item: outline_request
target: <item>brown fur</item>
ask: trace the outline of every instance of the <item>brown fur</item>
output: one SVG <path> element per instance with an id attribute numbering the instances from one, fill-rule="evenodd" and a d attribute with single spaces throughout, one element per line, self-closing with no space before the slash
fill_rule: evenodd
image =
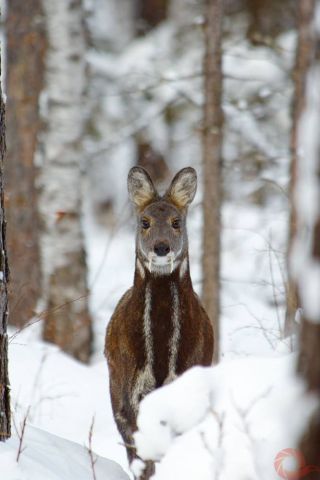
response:
<path id="1" fill-rule="evenodd" d="M 162 275 L 151 272 L 145 267 L 145 259 L 137 248 L 137 260 L 133 287 L 122 297 L 115 310 L 107 329 L 105 351 L 110 371 L 110 388 L 113 411 L 116 423 L 126 445 L 129 463 L 136 457 L 132 434 L 137 428 L 136 420 L 138 404 L 135 400 L 137 385 L 141 386 L 139 393 L 138 402 L 154 388 L 158 388 L 172 379 L 169 375 L 170 342 L 173 332 L 173 297 L 172 288 L 177 292 L 180 333 L 174 374 L 179 375 L 194 365 L 208 366 L 212 363 L 213 349 L 213 334 L 210 321 L 193 289 L 189 271 L 187 245 L 179 258 L 178 267 L 170 274 Z M 151 341 L 153 360 L 152 365 L 148 366 L 144 327 L 144 317 L 147 287 L 151 297 L 150 311 L 151 327 Z M 153 472 L 152 462 L 148 462 L 143 478 L 147 479 Z M 167 202 L 170 211 L 173 202 L 169 199 L 162 199 L 160 203 Z M 184 259 L 187 264 L 182 276 L 181 270 Z M 151 375 L 147 374 L 143 377 L 143 372 L 149 372 L 148 367 L 150 367 Z M 140 270 L 137 266 L 137 261 L 140 261 Z M 160 202 L 158 196 L 154 202 Z"/>

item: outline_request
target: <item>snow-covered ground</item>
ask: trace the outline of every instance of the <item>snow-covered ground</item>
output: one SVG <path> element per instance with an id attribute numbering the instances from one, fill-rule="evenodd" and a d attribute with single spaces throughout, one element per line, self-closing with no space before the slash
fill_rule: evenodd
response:
<path id="1" fill-rule="evenodd" d="M 0 445 L 0 459 L 4 454 L 4 459 L 16 458 L 23 423 L 26 418 L 25 435 L 23 439 L 23 449 L 19 461 L 19 470 L 6 470 L 6 476 L 0 478 L 6 480 L 27 480 L 35 478 L 32 472 L 37 471 L 37 454 L 40 464 L 51 474 L 35 477 L 43 480 L 48 478 L 70 480 L 77 478 L 83 479 L 91 477 L 90 457 L 88 453 L 90 428 L 92 424 L 92 449 L 97 459 L 96 478 L 125 479 L 126 475 L 118 464 L 126 466 L 124 449 L 120 444 L 121 440 L 113 420 L 108 389 L 108 371 L 100 353 L 100 361 L 90 366 L 83 365 L 61 352 L 58 348 L 38 340 L 41 326 L 37 323 L 11 339 L 9 353 L 13 425 L 13 437 L 4 445 Z M 60 463 L 65 464 L 64 470 L 60 470 Z M 39 450 L 40 439 L 42 446 Z"/>
<path id="2" fill-rule="evenodd" d="M 187 372 L 177 381 L 150 394 L 142 401 L 138 423 L 139 431 L 134 435 L 139 454 L 144 459 L 153 459 L 158 461 L 155 480 L 192 480 L 196 478 L 203 480 L 221 479 L 225 480 L 234 479 L 240 480 L 255 479 L 264 480 L 279 479 L 279 469 L 275 470 L 275 460 L 278 454 L 289 448 L 294 448 L 302 433 L 303 427 L 310 413 L 316 405 L 312 398 L 304 400 L 304 386 L 295 379 L 295 354 L 270 359 L 259 357 L 226 361 L 213 368 L 195 367 Z M 295 470 L 294 457 L 292 453 L 282 458 L 281 472 Z M 299 415 L 293 415 L 299 406 Z"/>
<path id="3" fill-rule="evenodd" d="M 117 463 L 93 454 L 92 458 L 93 466 L 87 449 L 75 442 L 71 442 L 59 436 L 54 435 L 45 430 L 40 429 L 28 424 L 23 439 L 22 452 L 17 462 L 17 453 L 19 450 L 19 440 L 16 435 L 5 444 L 1 446 L 1 478 L 5 480 L 9 479 L 20 480 L 61 480 L 68 479 L 87 480 L 93 478 L 93 470 L 96 479 L 121 480 L 128 480 L 128 477 Z"/>

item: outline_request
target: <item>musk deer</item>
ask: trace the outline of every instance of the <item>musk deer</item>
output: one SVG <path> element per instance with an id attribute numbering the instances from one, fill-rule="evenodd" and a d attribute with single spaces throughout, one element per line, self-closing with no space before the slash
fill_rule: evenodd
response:
<path id="1" fill-rule="evenodd" d="M 185 168 L 177 173 L 165 194 L 160 196 L 147 172 L 142 167 L 133 167 L 128 174 L 128 193 L 137 215 L 136 256 L 134 280 L 134 286 L 126 292 L 117 305 L 107 329 L 105 352 L 109 366 L 111 399 L 114 416 L 118 429 L 125 443 L 129 462 L 136 458 L 132 434 L 137 429 L 136 420 L 140 401 L 149 392 L 170 382 L 189 368 L 195 365 L 211 365 L 213 352 L 213 331 L 208 317 L 193 289 L 189 271 L 188 244 L 186 225 L 187 210 L 196 193 L 197 179 L 195 170 L 191 167 Z M 142 478 L 148 479 L 154 470 L 152 462 L 148 462 Z"/>

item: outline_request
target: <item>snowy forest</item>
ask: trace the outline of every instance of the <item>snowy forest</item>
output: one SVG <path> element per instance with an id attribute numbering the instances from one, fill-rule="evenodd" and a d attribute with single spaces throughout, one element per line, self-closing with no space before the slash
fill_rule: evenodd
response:
<path id="1" fill-rule="evenodd" d="M 320 0 L 1 0 L 0 185 L 0 480 L 298 480 L 320 480 Z M 182 215 L 172 220 L 173 238 L 183 238 L 183 261 L 162 240 L 144 264 L 138 254 L 151 223 L 145 214 L 155 201 Z M 121 430 L 123 410 L 116 411 L 116 393 L 132 381 L 128 372 L 139 372 L 133 393 L 137 416 L 129 438 Z M 137 340 L 136 353 L 168 366 L 168 375 L 159 382 L 132 362 L 120 339 L 130 331 Z M 143 298 L 143 330 L 138 330 L 133 307 L 126 310 L 118 332 L 109 322 L 123 294 L 133 286 L 137 303 Z M 197 342 L 200 350 L 214 351 L 208 362 L 195 357 L 181 369 L 176 365 Z M 204 307 L 194 317 L 181 304 L 182 296 Z M 201 331 L 200 316 L 205 314 L 214 337 Z M 168 258 L 167 270 L 152 266 L 160 254 Z M 149 277 L 154 279 L 155 291 L 142 286 Z M 156 341 L 156 334 L 167 335 L 165 342 Z M 151 349 L 147 335 L 155 339 Z"/>

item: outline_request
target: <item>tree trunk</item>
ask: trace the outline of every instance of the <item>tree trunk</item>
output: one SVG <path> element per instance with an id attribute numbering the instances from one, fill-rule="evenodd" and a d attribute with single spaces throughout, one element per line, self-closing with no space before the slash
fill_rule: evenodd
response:
<path id="1" fill-rule="evenodd" d="M 5 109 L 2 97 L 1 84 L 0 87 L 0 154 L 1 158 L 0 165 L 0 252 L 0 441 L 6 440 L 11 434 L 10 390 L 8 372 L 8 340 L 7 331 L 8 309 L 7 286 L 9 274 L 6 247 L 6 223 L 4 209 L 3 174 L 3 165 L 6 147 L 5 140 Z"/>
<path id="2" fill-rule="evenodd" d="M 87 274 L 81 220 L 81 167 L 82 155 L 81 142 L 85 126 L 86 116 L 85 91 L 86 85 L 85 54 L 86 50 L 82 2 L 78 0 L 57 0 L 53 2 L 44 1 L 43 5 L 46 17 L 48 37 L 48 50 L 46 68 L 46 128 L 42 140 L 42 161 L 41 184 L 42 189 L 39 207 L 43 221 L 42 252 L 44 261 L 45 295 L 47 306 L 43 335 L 45 339 L 58 345 L 65 351 L 81 361 L 87 362 L 91 353 L 92 329 L 88 308 Z"/>
<path id="3" fill-rule="evenodd" d="M 294 70 L 294 85 L 295 91 L 293 96 L 292 115 L 292 125 L 290 143 L 291 157 L 289 195 L 291 208 L 289 222 L 288 253 L 288 259 L 292 252 L 293 244 L 297 231 L 297 213 L 295 204 L 293 197 L 296 187 L 297 177 L 297 169 L 299 148 L 298 137 L 298 132 L 300 119 L 305 107 L 305 90 L 306 76 L 312 59 L 313 47 L 311 24 L 313 18 L 314 8 L 314 0 L 305 0 L 298 3 L 298 40 L 296 56 L 296 62 Z M 296 312 L 299 306 L 297 287 L 295 281 L 290 273 L 290 268 L 288 268 L 287 305 L 284 332 L 284 337 L 288 336 L 297 331 L 297 324 L 295 321 Z"/>
<path id="4" fill-rule="evenodd" d="M 213 324 L 215 341 L 215 350 L 214 361 L 217 362 L 219 357 L 219 341 L 220 265 L 220 228 L 221 184 L 221 163 L 223 116 L 221 103 L 222 99 L 221 45 L 223 6 L 222 0 L 207 0 L 206 7 L 205 46 L 204 68 L 205 86 L 203 140 L 203 179 L 204 183 L 203 200 L 203 252 L 202 256 L 203 288 L 202 293 L 204 305 Z"/>
<path id="5" fill-rule="evenodd" d="M 300 446 L 307 465 L 313 465 L 320 466 L 320 294 L 320 150 L 319 126 L 320 122 L 320 35 L 314 24 L 314 20 L 308 24 L 311 47 L 311 61 L 307 71 L 304 106 L 300 121 L 297 135 L 301 154 L 297 159 L 295 188 L 296 214 L 296 230 L 291 260 L 292 272 L 295 276 L 302 308 L 302 325 L 298 371 L 306 383 L 308 393 L 312 393 L 318 401 L 318 405 L 311 418 L 306 428 Z M 319 473 L 311 473 L 307 475 L 310 480 L 319 478 Z M 316 0 L 316 6 L 320 14 L 320 0 Z M 310 13 L 312 20 L 316 17 L 313 9 Z M 306 5 L 304 0 L 299 3 Z"/>
<path id="6" fill-rule="evenodd" d="M 9 0 L 7 7 L 6 34 L 7 38 L 7 73 L 6 77 L 7 109 L 7 161 L 5 166 L 6 178 L 6 207 L 8 222 L 8 253 L 10 258 L 11 272 L 11 285 L 9 293 L 11 309 L 9 322 L 17 326 L 23 326 L 34 314 L 36 305 L 39 298 L 41 282 L 38 231 L 37 194 L 36 195 L 34 157 L 39 127 L 39 95 L 43 86 L 44 57 L 46 44 L 42 13 L 41 0 L 33 0 L 26 2 L 18 0 Z"/>
<path id="7" fill-rule="evenodd" d="M 254 44 L 271 44 L 276 36 L 290 29 L 294 28 L 296 0 L 246 0 L 249 17 L 249 25 L 247 34 L 250 41 Z"/>
<path id="8" fill-rule="evenodd" d="M 162 21 L 166 19 L 167 15 L 168 4 L 168 0 L 136 0 L 136 30 L 138 34 L 144 34 L 156 26 Z"/>

